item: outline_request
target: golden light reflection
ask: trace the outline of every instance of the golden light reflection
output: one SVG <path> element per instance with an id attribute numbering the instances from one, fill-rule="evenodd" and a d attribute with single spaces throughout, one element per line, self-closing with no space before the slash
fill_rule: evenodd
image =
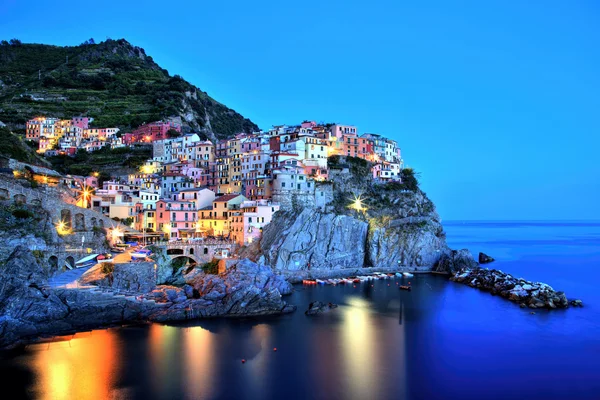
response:
<path id="1" fill-rule="evenodd" d="M 372 397 L 371 389 L 377 384 L 377 371 L 378 343 L 375 331 L 374 322 L 371 318 L 370 306 L 369 302 L 364 299 L 356 297 L 350 297 L 348 300 L 348 307 L 343 308 L 343 313 L 344 321 L 342 333 L 342 350 L 344 361 L 345 374 L 350 385 L 348 393 L 351 393 L 353 398 L 362 398 L 366 399 Z"/>
<path id="2" fill-rule="evenodd" d="M 207 330 L 200 327 L 192 327 L 185 330 L 183 340 L 183 346 L 185 351 L 184 370 L 186 375 L 185 387 L 188 392 L 189 398 L 210 398 L 213 394 L 213 389 L 212 384 L 215 380 L 213 376 L 215 372 L 214 351 L 214 334 Z"/>
<path id="3" fill-rule="evenodd" d="M 74 338 L 69 341 L 51 343 L 43 349 L 39 347 L 34 363 L 36 377 L 34 389 L 37 398 L 62 400 L 75 399 L 86 399 L 113 398 L 114 394 L 112 392 L 119 374 L 120 365 L 117 361 L 120 355 L 121 350 L 113 332 L 109 330 L 92 331 L 90 336 L 83 339 Z"/>
<path id="4" fill-rule="evenodd" d="M 152 324 L 149 329 L 149 337 L 148 358 L 150 361 L 150 369 L 153 377 L 152 382 L 154 391 L 159 398 L 167 398 L 166 392 L 169 388 L 169 380 L 174 371 L 171 370 L 176 364 L 173 358 L 178 356 L 180 349 L 178 348 L 179 342 L 178 328 L 171 326 Z"/>

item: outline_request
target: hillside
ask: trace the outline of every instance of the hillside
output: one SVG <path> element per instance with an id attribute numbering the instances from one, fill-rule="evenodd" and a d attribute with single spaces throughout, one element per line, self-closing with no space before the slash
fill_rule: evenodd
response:
<path id="1" fill-rule="evenodd" d="M 229 137 L 237 133 L 259 130 L 256 124 L 212 98 L 207 94 L 177 75 L 172 76 L 140 48 L 132 45 L 123 39 L 109 40 L 96 44 L 84 44 L 64 47 L 40 44 L 1 43 L 0 48 L 0 120 L 14 129 L 24 128 L 23 124 L 32 116 L 43 115 L 62 118 L 83 115 L 95 118 L 94 127 L 116 126 L 128 132 L 145 122 L 168 118 L 180 121 L 187 131 L 192 130 L 200 132 L 212 139 Z"/>

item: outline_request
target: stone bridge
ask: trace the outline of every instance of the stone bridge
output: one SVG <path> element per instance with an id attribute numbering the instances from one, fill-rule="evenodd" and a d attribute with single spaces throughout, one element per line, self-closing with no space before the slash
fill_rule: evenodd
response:
<path id="1" fill-rule="evenodd" d="M 209 262 L 215 258 L 222 258 L 220 254 L 220 250 L 227 249 L 230 255 L 235 245 L 233 241 L 213 239 L 206 239 L 206 240 L 194 242 L 177 242 L 165 243 L 157 246 L 165 248 L 167 254 L 171 260 L 182 257 L 187 257 L 191 259 L 196 263 L 201 264 Z"/>

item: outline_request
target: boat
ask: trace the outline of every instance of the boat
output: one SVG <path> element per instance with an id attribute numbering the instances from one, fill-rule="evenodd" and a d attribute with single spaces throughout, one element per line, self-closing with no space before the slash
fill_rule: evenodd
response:
<path id="1" fill-rule="evenodd" d="M 303 285 L 304 284 L 307 284 L 312 285 L 317 283 L 316 280 L 312 279 L 306 279 L 302 280 Z"/>
<path id="2" fill-rule="evenodd" d="M 96 264 L 97 262 L 97 257 L 100 255 L 96 254 L 92 254 L 90 255 L 85 257 L 81 259 L 75 263 L 75 268 L 83 268 L 92 266 Z"/>
<path id="3" fill-rule="evenodd" d="M 398 272 L 397 272 L 394 274 L 398 277 L 402 277 L 403 276 L 402 273 Z"/>
<path id="4" fill-rule="evenodd" d="M 402 273 L 403 276 L 409 278 L 415 277 L 414 276 L 414 274 L 407 272 Z"/>
<path id="5" fill-rule="evenodd" d="M 114 261 L 111 254 L 102 254 L 97 257 L 96 261 L 99 263 L 109 262 L 113 262 Z"/>
<path id="6" fill-rule="evenodd" d="M 399 288 L 400 290 L 404 290 L 411 291 L 411 286 L 404 285 L 400 285 Z"/>
<path id="7" fill-rule="evenodd" d="M 335 285 L 338 283 L 332 279 L 328 279 L 327 281 L 326 279 L 326 283 L 331 285 Z"/>
<path id="8" fill-rule="evenodd" d="M 319 284 L 325 284 L 325 281 L 324 280 L 316 279 L 316 283 Z"/>
<path id="9" fill-rule="evenodd" d="M 125 249 L 121 247 L 113 247 L 112 249 L 111 247 L 111 252 L 118 253 L 124 253 L 125 251 Z"/>
<path id="10" fill-rule="evenodd" d="M 361 281 L 362 280 L 357 277 L 355 277 L 355 278 L 351 280 L 355 283 L 360 283 Z"/>

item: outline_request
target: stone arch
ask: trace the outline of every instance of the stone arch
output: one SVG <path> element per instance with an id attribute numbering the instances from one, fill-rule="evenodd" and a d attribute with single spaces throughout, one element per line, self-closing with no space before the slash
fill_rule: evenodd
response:
<path id="1" fill-rule="evenodd" d="M 170 266 L 174 269 L 177 268 L 177 269 L 183 266 L 191 266 L 199 264 L 199 263 L 194 256 L 189 256 L 181 255 L 179 256 L 173 257 L 170 262 Z"/>
<path id="2" fill-rule="evenodd" d="M 81 213 L 77 213 L 76 215 L 75 213 L 74 226 L 74 230 L 77 231 L 85 231 L 85 218 L 83 214 Z"/>
<path id="3" fill-rule="evenodd" d="M 10 198 L 10 194 L 8 190 L 3 188 L 1 189 L 0 190 L 0 200 L 9 200 Z"/>
<path id="4" fill-rule="evenodd" d="M 180 256 L 184 255 L 184 250 L 179 248 L 174 248 L 170 249 L 167 249 L 167 255 L 175 255 Z"/>
<path id="5" fill-rule="evenodd" d="M 13 197 L 15 203 L 18 204 L 25 204 L 26 202 L 26 198 L 24 195 L 20 194 L 15 194 Z"/>
<path id="6" fill-rule="evenodd" d="M 71 211 L 68 209 L 62 209 L 60 215 L 61 222 L 63 222 L 65 226 L 65 229 L 70 229 L 72 228 L 72 224 Z"/>
<path id="7" fill-rule="evenodd" d="M 48 262 L 49 270 L 51 274 L 58 271 L 59 269 L 59 261 L 57 256 L 53 255 L 50 258 L 49 256 Z"/>
<path id="8" fill-rule="evenodd" d="M 192 247 L 189 248 L 189 253 L 190 255 L 194 255 L 194 248 Z"/>
<path id="9" fill-rule="evenodd" d="M 68 256 L 65 261 L 65 263 L 69 265 L 74 268 L 75 266 L 75 261 L 73 257 L 72 256 Z"/>

